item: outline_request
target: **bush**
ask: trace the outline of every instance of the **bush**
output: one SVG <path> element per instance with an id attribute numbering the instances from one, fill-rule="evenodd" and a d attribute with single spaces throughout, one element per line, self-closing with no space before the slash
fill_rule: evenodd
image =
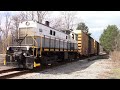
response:
<path id="1" fill-rule="evenodd" d="M 111 59 L 112 61 L 116 62 L 120 62 L 120 51 L 114 51 L 110 53 Z"/>

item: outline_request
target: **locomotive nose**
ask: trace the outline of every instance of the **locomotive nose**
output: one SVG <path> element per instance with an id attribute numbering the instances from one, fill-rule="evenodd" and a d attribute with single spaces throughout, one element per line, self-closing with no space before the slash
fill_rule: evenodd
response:
<path id="1" fill-rule="evenodd" d="M 25 59 L 25 57 L 22 52 L 18 52 L 14 54 L 15 60 L 23 60 L 24 57 Z"/>

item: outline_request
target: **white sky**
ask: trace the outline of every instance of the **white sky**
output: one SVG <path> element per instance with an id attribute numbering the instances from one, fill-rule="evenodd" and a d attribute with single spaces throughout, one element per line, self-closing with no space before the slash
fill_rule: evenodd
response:
<path id="1" fill-rule="evenodd" d="M 81 21 L 85 22 L 85 23 L 88 27 L 89 28 L 89 32 L 92 33 L 92 37 L 96 39 L 98 42 L 99 40 L 99 38 L 105 28 L 109 25 L 110 25 L 114 24 L 118 26 L 119 29 L 120 25 L 120 18 L 119 20 L 120 16 L 120 11 L 77 11 L 77 13 L 76 17 L 78 17 L 78 21 L 81 22 Z M 58 11 L 54 11 L 50 16 L 54 17 L 58 17 L 60 13 Z M 3 11 L 0 12 L 3 13 Z"/>

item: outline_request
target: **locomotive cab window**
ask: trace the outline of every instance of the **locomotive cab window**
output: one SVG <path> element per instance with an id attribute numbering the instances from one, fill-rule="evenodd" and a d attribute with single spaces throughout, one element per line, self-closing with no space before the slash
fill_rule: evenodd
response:
<path id="1" fill-rule="evenodd" d="M 66 38 L 67 40 L 67 35 Z"/>
<path id="2" fill-rule="evenodd" d="M 28 50 L 29 54 L 33 55 L 31 54 L 33 54 L 33 48 L 29 48 L 29 52 Z"/>
<path id="3" fill-rule="evenodd" d="M 53 31 L 53 35 L 55 36 L 55 31 Z"/>
<path id="4" fill-rule="evenodd" d="M 78 40 L 78 35 L 76 33 L 76 40 Z"/>
<path id="5" fill-rule="evenodd" d="M 72 38 L 74 39 L 74 34 L 72 34 Z"/>
<path id="6" fill-rule="evenodd" d="M 52 35 L 52 30 L 50 30 L 50 35 Z"/>

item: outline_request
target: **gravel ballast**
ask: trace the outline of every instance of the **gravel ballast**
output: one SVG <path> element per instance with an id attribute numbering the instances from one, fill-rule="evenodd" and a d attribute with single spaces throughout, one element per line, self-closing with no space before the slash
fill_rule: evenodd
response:
<path id="1" fill-rule="evenodd" d="M 111 69 L 111 63 L 110 59 L 100 59 L 91 61 L 86 60 L 82 60 L 70 63 L 68 63 L 64 65 L 59 66 L 52 68 L 42 71 L 33 73 L 29 73 L 25 75 L 20 76 L 12 78 L 13 79 L 102 79 L 107 77 L 103 76 L 100 75 L 104 75 L 100 73 L 109 72 Z"/>

